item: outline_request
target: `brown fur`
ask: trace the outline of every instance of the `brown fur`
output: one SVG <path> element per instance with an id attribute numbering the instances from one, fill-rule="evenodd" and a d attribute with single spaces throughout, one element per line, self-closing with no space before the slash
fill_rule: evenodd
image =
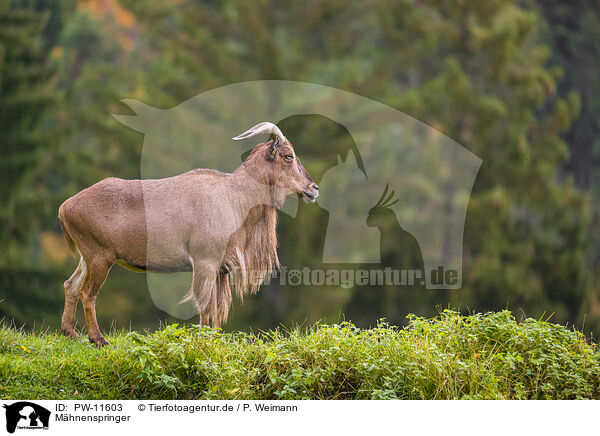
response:
<path id="1" fill-rule="evenodd" d="M 139 180 L 105 179 L 65 201 L 59 209 L 59 220 L 69 247 L 81 257 L 77 269 L 65 283 L 65 308 L 62 321 L 62 332 L 69 336 L 77 336 L 74 327 L 77 299 L 81 299 L 84 306 L 90 340 L 98 345 L 107 344 L 96 322 L 95 307 L 96 296 L 114 262 L 133 270 L 165 272 L 193 271 L 192 287 L 186 300 L 193 300 L 202 318 L 202 323 L 217 326 L 226 321 L 234 293 L 242 300 L 243 295 L 256 293 L 267 275 L 279 267 L 276 232 L 277 214 L 287 195 L 299 195 L 307 201 L 315 201 L 318 189 L 296 156 L 288 140 L 277 146 L 273 140 L 256 146 L 251 154 L 237 170 L 229 174 L 203 168 L 165 179 Z"/>

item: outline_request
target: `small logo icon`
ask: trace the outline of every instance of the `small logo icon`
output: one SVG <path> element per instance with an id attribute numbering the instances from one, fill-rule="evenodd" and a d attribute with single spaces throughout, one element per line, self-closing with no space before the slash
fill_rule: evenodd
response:
<path id="1" fill-rule="evenodd" d="M 9 433 L 14 433 L 16 428 L 23 429 L 48 429 L 51 412 L 43 407 L 31 402 L 21 401 L 23 402 L 17 402 L 10 405 L 2 405 L 6 410 L 6 428 Z"/>

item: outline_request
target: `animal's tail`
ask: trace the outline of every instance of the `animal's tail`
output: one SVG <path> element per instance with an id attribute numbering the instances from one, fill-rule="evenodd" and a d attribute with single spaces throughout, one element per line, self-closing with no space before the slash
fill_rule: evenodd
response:
<path id="1" fill-rule="evenodd" d="M 59 217 L 59 223 L 62 230 L 69 249 L 74 255 L 77 251 L 75 244 L 66 227 L 64 223 L 64 210 L 63 205 L 60 206 L 58 215 Z"/>

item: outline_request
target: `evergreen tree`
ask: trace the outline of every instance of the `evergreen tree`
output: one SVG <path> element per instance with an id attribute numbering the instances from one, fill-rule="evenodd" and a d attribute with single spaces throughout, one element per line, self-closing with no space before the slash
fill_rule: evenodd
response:
<path id="1" fill-rule="evenodd" d="M 463 289 L 455 291 L 426 291 L 413 297 L 396 288 L 325 289 L 317 287 L 265 288 L 236 309 L 227 328 L 271 327 L 282 322 L 337 318 L 341 312 L 367 326 L 380 315 L 400 324 L 408 311 L 427 316 L 448 304 L 476 310 L 523 308 L 529 316 L 555 312 L 554 322 L 579 322 L 587 315 L 586 328 L 600 329 L 600 311 L 593 312 L 588 305 L 597 300 L 589 264 L 591 206 L 577 187 L 594 190 L 598 117 L 593 94 L 598 13 L 593 3 L 583 0 L 567 6 L 554 2 L 525 3 L 514 0 L 448 2 L 403 0 L 350 3 L 339 0 L 314 2 L 288 1 L 285 5 L 269 0 L 257 4 L 228 0 L 216 3 L 118 0 L 52 3 L 40 0 L 0 1 L 0 119 L 1 130 L 0 239 L 0 315 L 21 321 L 43 318 L 42 305 L 58 321 L 62 299 L 62 284 L 74 259 L 45 264 L 42 252 L 65 253 L 64 246 L 41 250 L 39 241 L 50 233 L 57 241 L 62 237 L 55 218 L 59 202 L 106 176 L 139 177 L 142 136 L 122 126 L 109 115 L 126 111 L 119 99 L 132 98 L 166 109 L 206 90 L 240 81 L 270 79 L 298 80 L 341 88 L 382 102 L 429 124 L 484 159 L 469 204 L 465 237 Z M 312 114 L 281 120 L 282 128 L 298 147 L 305 167 L 317 179 L 342 155 L 355 148 L 344 127 Z M 116 318 L 120 326 L 132 319 L 140 325 L 152 327 L 161 315 L 149 299 L 144 276 L 114 268 L 99 297 L 113 301 L 99 317 L 102 324 Z M 281 257 L 288 265 L 322 267 L 313 260 L 322 253 L 327 211 L 301 204 L 296 218 L 280 217 Z M 391 241 L 399 222 L 391 218 L 377 224 L 386 237 L 384 263 L 394 265 L 400 258 Z M 565 166 L 574 176 L 575 185 L 558 171 Z M 363 301 L 376 301 L 369 309 Z M 321 146 L 323 137 L 331 148 Z"/>
<path id="2" fill-rule="evenodd" d="M 427 303 L 403 308 L 404 313 L 409 311 L 424 315 L 435 310 L 433 306 L 449 304 L 481 310 L 508 308 L 522 309 L 532 316 L 555 312 L 555 322 L 579 322 L 587 311 L 583 301 L 590 288 L 590 273 L 585 261 L 589 204 L 571 183 L 558 180 L 558 170 L 567 157 L 567 147 L 561 136 L 578 113 L 579 99 L 574 93 L 555 94 L 561 70 L 548 66 L 550 50 L 544 45 L 539 14 L 512 0 L 500 0 L 492 2 L 388 1 L 349 4 L 341 1 L 310 3 L 291 1 L 284 7 L 269 1 L 257 5 L 228 1 L 212 4 L 183 3 L 168 7 L 161 1 L 138 2 L 122 1 L 134 12 L 158 52 L 167 54 L 177 74 L 162 81 L 178 98 L 186 98 L 207 89 L 238 81 L 262 79 L 300 80 L 342 88 L 381 101 L 428 123 L 466 147 L 483 159 L 468 211 L 465 240 L 465 265 L 463 290 L 450 292 L 430 292 Z M 320 316 L 314 314 L 317 296 L 327 293 L 305 289 L 304 299 L 295 288 L 284 292 L 276 299 L 267 292 L 256 298 L 273 298 L 273 308 L 282 305 L 281 299 L 294 301 L 294 319 L 316 319 L 328 312 L 320 306 Z M 282 232 L 282 248 L 302 245 L 290 232 Z M 247 302 L 261 308 L 249 318 L 257 322 L 268 304 Z M 340 300 L 334 299 L 328 313 L 334 317 L 339 313 Z M 305 222 L 302 229 L 319 229 Z M 308 230 L 303 232 L 303 238 L 314 238 Z M 283 315 L 276 322 L 291 321 Z"/>
<path id="3" fill-rule="evenodd" d="M 580 114 L 563 136 L 569 148 L 569 157 L 563 168 L 564 175 L 573 179 L 577 187 L 589 192 L 592 217 L 588 231 L 589 249 L 585 254 L 586 262 L 592 269 L 595 280 L 586 298 L 586 306 L 593 318 L 600 316 L 600 244 L 600 159 L 600 83 L 600 12 L 597 1 L 587 0 L 572 1 L 567 4 L 559 1 L 545 1 L 537 0 L 536 5 L 547 21 L 546 32 L 547 38 L 552 48 L 552 63 L 560 66 L 563 72 L 562 77 L 558 83 L 558 94 L 563 96 L 575 90 L 581 100 Z"/>
<path id="4" fill-rule="evenodd" d="M 16 7 L 10 1 L 1 1 L 0 6 L 0 138 L 0 224 L 0 316 L 24 323 L 28 314 L 35 313 L 39 316 L 59 309 L 57 294 L 46 288 L 55 278 L 56 272 L 41 270 L 35 266 L 37 255 L 35 248 L 37 228 L 52 209 L 46 186 L 42 183 L 41 176 L 47 158 L 53 151 L 55 137 L 47 121 L 47 114 L 55 102 L 50 82 L 53 73 L 47 65 L 47 58 L 40 35 L 45 24 L 45 16 L 32 9 Z"/>

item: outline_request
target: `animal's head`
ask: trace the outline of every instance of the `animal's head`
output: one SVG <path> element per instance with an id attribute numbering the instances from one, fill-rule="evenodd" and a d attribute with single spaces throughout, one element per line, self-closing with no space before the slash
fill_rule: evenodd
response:
<path id="1" fill-rule="evenodd" d="M 395 213 L 390 207 L 398 202 L 398 199 L 393 200 L 395 192 L 393 191 L 388 195 L 389 184 L 387 184 L 380 198 L 375 206 L 370 209 L 366 222 L 369 227 L 382 227 L 396 219 Z"/>
<path id="2" fill-rule="evenodd" d="M 258 180 L 271 186 L 279 189 L 287 195 L 297 195 L 307 202 L 313 203 L 319 194 L 319 188 L 305 169 L 297 155 L 290 141 L 286 138 L 275 124 L 268 122 L 264 122 L 254 126 L 245 132 L 232 139 L 239 140 L 250 138 L 262 134 L 270 134 L 270 140 L 256 146 L 248 158 L 244 161 L 244 166 L 249 173 Z"/>
<path id="3" fill-rule="evenodd" d="M 37 420 L 37 414 L 34 409 L 30 406 L 26 406 L 21 409 L 19 413 L 20 419 L 25 419 L 25 420 L 29 419 L 33 420 Z"/>

